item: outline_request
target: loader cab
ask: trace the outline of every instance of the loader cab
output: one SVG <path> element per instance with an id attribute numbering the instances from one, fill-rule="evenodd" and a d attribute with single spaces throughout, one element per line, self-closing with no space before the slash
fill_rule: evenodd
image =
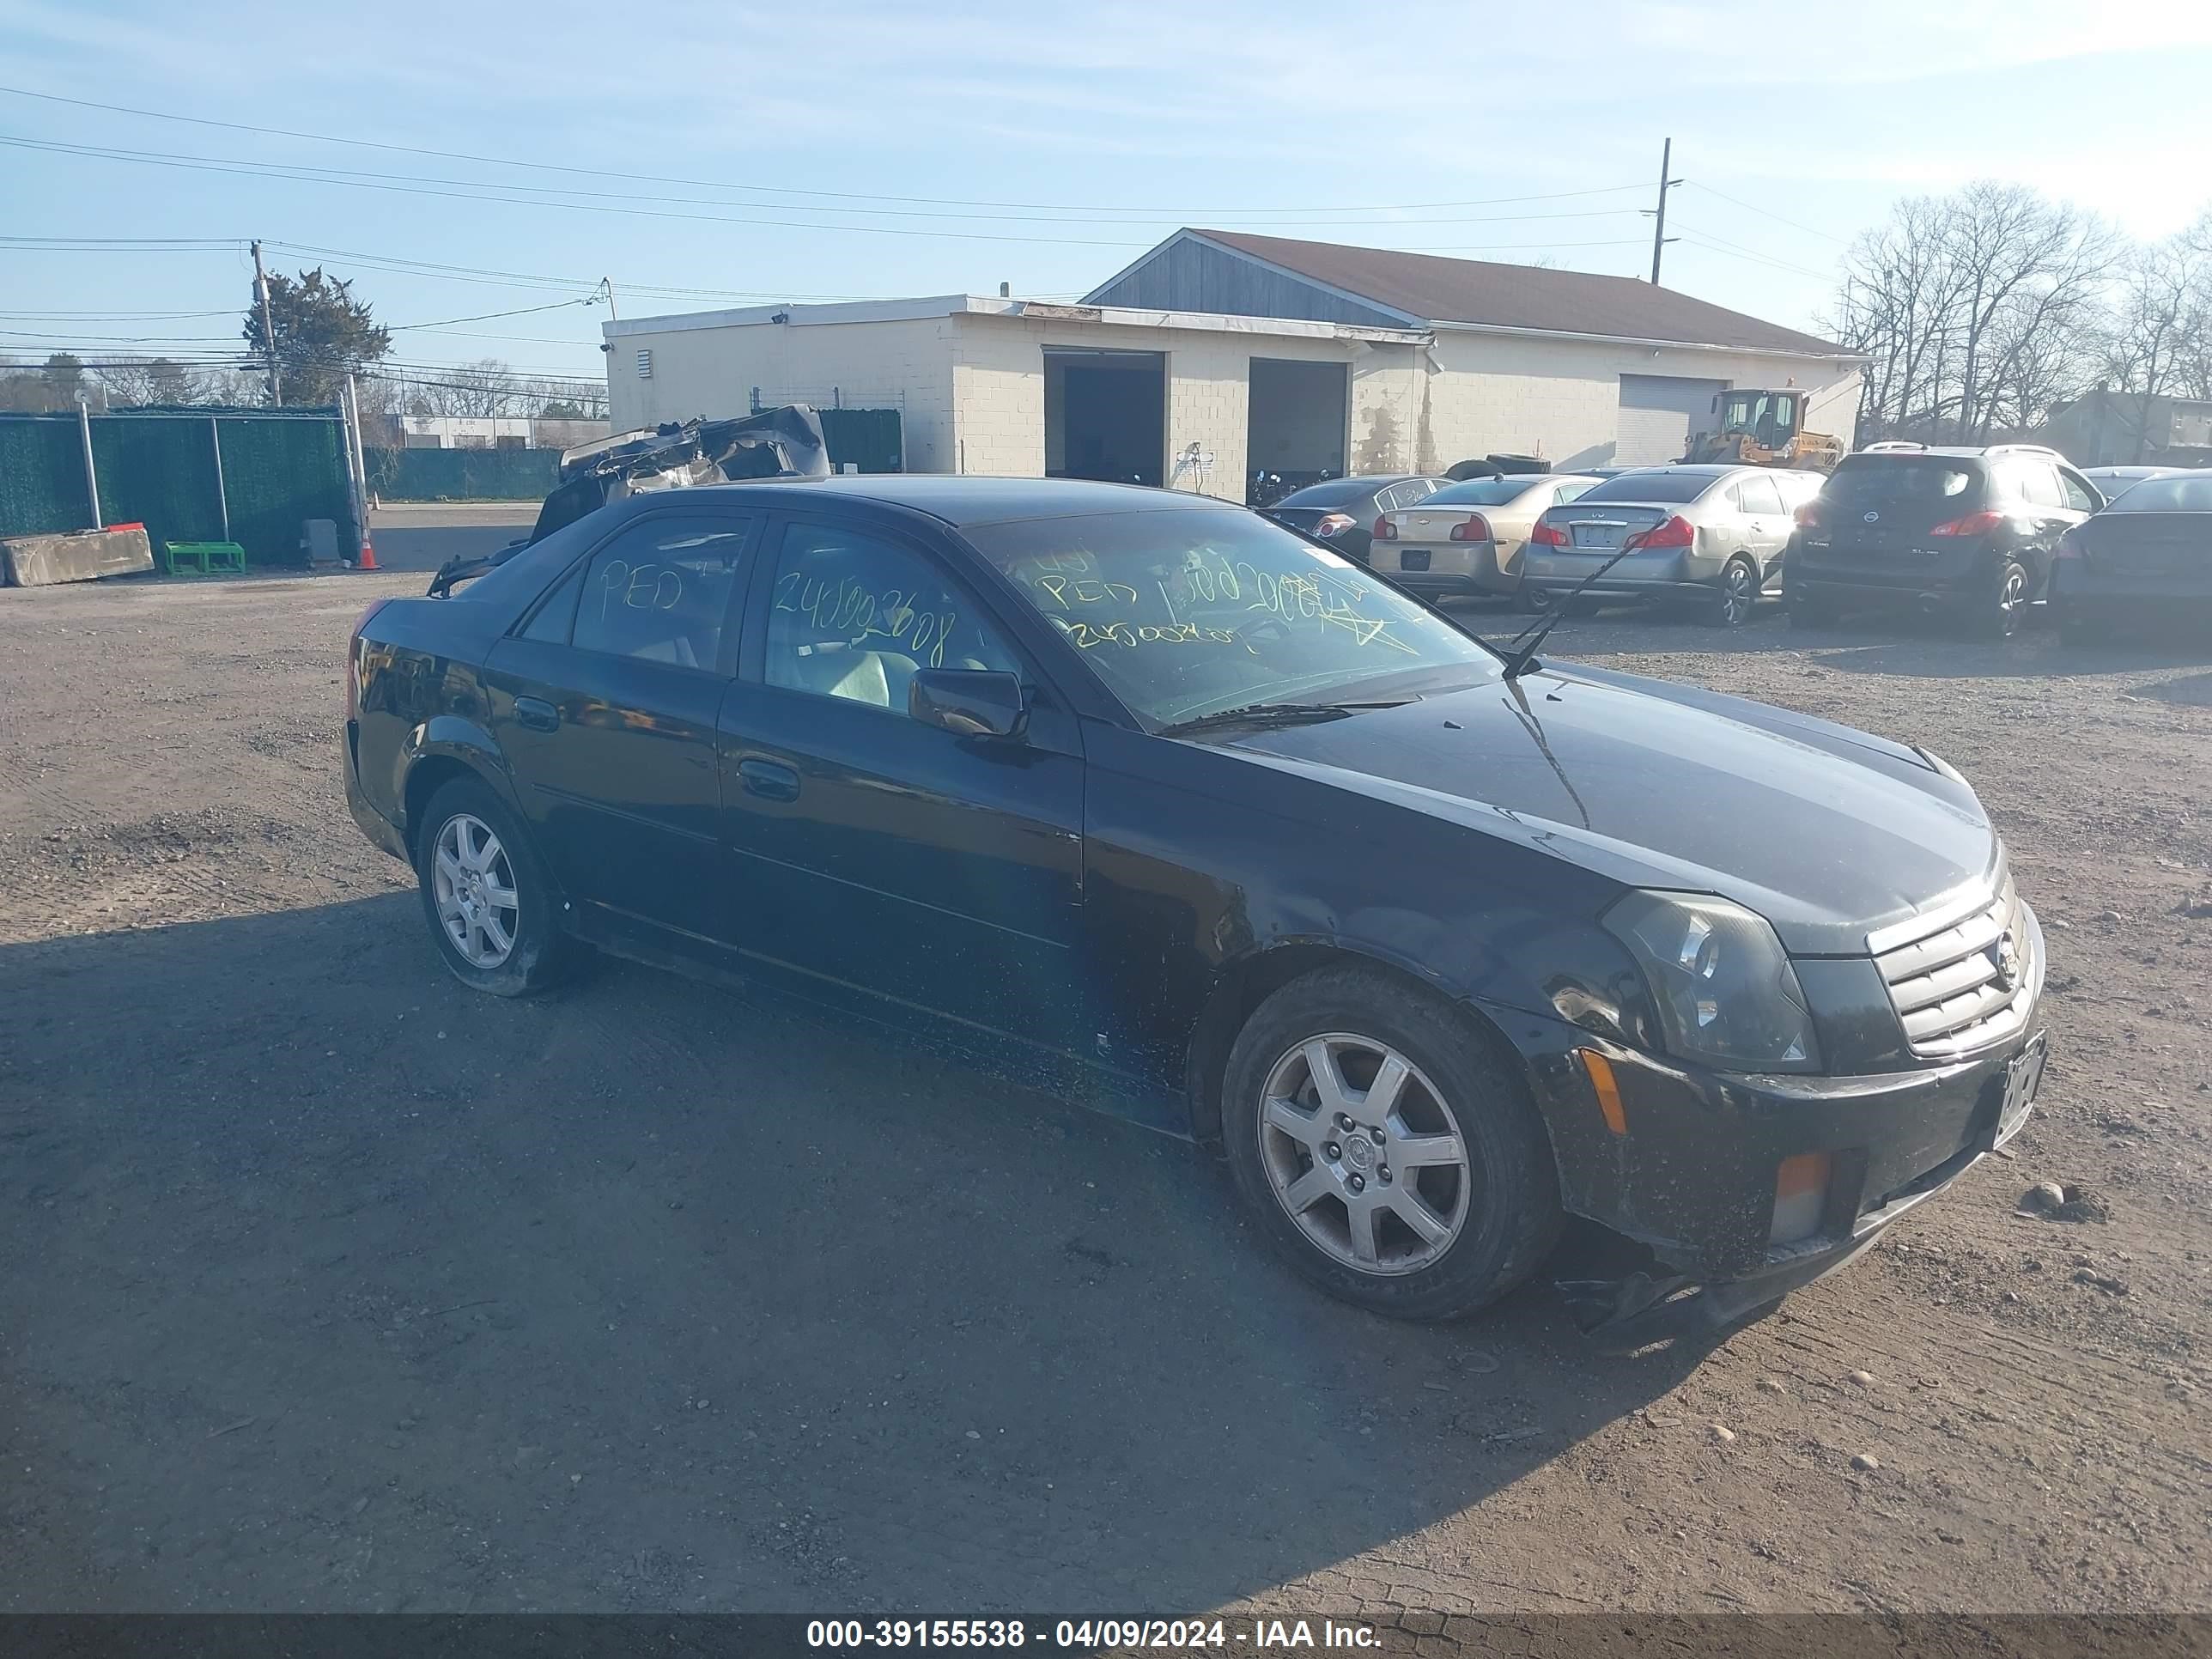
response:
<path id="1" fill-rule="evenodd" d="M 1782 452 L 1796 436 L 1800 428 L 1803 392 L 1790 390 L 1731 391 L 1720 395 L 1720 433 L 1723 437 L 1741 434 L 1753 444 L 1771 452 Z"/>

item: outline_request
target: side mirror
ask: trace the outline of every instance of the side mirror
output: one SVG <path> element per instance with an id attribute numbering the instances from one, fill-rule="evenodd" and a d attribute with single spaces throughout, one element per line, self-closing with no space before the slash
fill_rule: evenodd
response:
<path id="1" fill-rule="evenodd" d="M 1026 722 L 1026 706 L 1019 677 L 1011 672 L 925 668 L 915 672 L 908 687 L 908 713 L 916 721 L 961 735 L 1006 738 L 1019 736 Z"/>

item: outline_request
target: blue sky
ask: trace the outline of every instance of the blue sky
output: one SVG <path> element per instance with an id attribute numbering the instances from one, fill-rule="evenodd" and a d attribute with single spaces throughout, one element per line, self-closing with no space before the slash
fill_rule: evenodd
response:
<path id="1" fill-rule="evenodd" d="M 2169 233 L 2212 202 L 2212 8 L 2199 3 L 1699 4 L 1116 4 L 1079 15 L 1038 4 L 578 5 L 131 3 L 116 0 L 0 0 L 0 85 L 106 105 L 538 164 L 522 167 L 196 125 L 0 93 L 0 238 L 264 239 L 282 269 L 324 263 L 402 331 L 395 356 L 424 365 L 483 358 L 597 377 L 599 307 L 578 303 L 591 280 L 611 276 L 623 316 L 777 300 L 964 291 L 1078 294 L 1182 222 L 1637 275 L 1645 271 L 1661 140 L 1676 144 L 1668 284 L 1779 322 L 1816 321 L 1845 242 L 1899 196 L 1991 177 L 2027 182 L 2103 213 L 2139 236 Z M 215 353 L 234 335 L 251 267 L 239 248 L 46 249 L 0 240 L 0 352 Z"/>

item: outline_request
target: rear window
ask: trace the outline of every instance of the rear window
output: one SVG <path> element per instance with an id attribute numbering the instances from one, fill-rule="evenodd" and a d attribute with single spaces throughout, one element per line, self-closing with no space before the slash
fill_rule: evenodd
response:
<path id="1" fill-rule="evenodd" d="M 1447 505 L 1496 506 L 1509 503 L 1533 489 L 1543 481 L 1526 478 L 1504 477 L 1469 480 L 1446 486 L 1428 497 L 1424 505 Z"/>
<path id="2" fill-rule="evenodd" d="M 1283 496 L 1275 505 L 1282 507 L 1305 508 L 1336 507 L 1363 499 L 1395 481 L 1386 478 L 1370 477 L 1332 480 L 1310 485 Z"/>
<path id="3" fill-rule="evenodd" d="M 1624 473 L 1603 482 L 1581 496 L 1578 506 L 1608 501 L 1629 502 L 1683 503 L 1696 500 L 1721 481 L 1717 475 L 1654 471 Z"/>
<path id="4" fill-rule="evenodd" d="M 1964 496 L 1977 485 L 1979 468 L 1953 459 L 1923 456 L 1846 457 L 1832 475 L 1822 494 L 1827 501 L 1846 507 L 1884 507 L 1909 503 L 1941 504 Z"/>
<path id="5" fill-rule="evenodd" d="M 2124 488 L 2106 508 L 2106 512 L 2166 512 L 2212 513 L 2212 473 L 2199 477 L 2178 476 L 2144 479 Z"/>

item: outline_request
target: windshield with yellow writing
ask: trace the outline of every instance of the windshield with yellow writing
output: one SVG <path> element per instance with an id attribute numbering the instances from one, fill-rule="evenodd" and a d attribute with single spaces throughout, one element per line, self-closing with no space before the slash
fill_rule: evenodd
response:
<path id="1" fill-rule="evenodd" d="M 1353 564 L 1250 514 L 1192 507 L 971 526 L 966 535 L 1061 633 L 1121 701 L 1141 717 L 1160 725 L 1256 702 L 1317 702 L 1448 680 L 1464 684 L 1492 677 L 1498 660 L 1468 635 Z"/>

